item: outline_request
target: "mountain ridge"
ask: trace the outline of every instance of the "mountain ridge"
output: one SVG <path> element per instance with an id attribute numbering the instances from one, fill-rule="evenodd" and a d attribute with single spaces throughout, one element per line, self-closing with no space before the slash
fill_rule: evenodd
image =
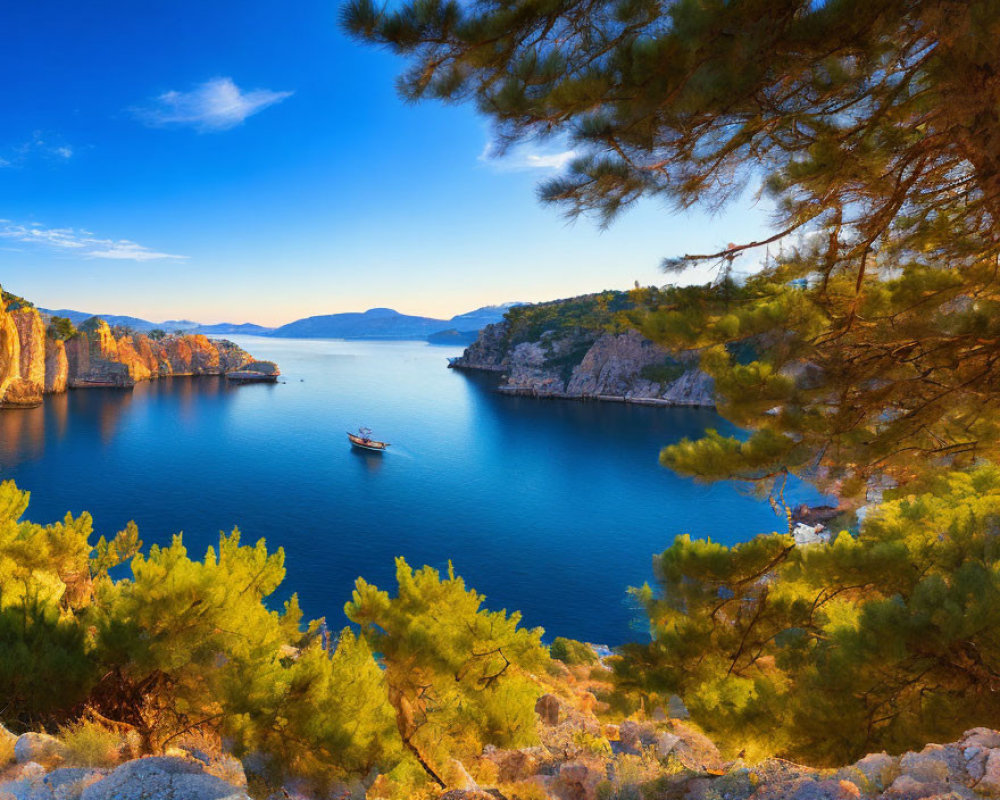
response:
<path id="1" fill-rule="evenodd" d="M 301 318 L 277 327 L 267 327 L 248 322 L 240 323 L 225 322 L 206 324 L 190 320 L 172 320 L 157 322 L 127 315 L 95 314 L 69 309 L 38 309 L 43 315 L 67 317 L 77 326 L 95 315 L 113 326 L 122 326 L 144 334 L 156 329 L 206 335 L 235 334 L 270 336 L 277 338 L 336 338 L 366 340 L 427 340 L 433 343 L 470 343 L 486 325 L 500 322 L 509 309 L 525 304 L 517 301 L 483 306 L 447 319 L 405 314 L 390 308 L 377 307 L 361 312 L 344 312 Z"/>

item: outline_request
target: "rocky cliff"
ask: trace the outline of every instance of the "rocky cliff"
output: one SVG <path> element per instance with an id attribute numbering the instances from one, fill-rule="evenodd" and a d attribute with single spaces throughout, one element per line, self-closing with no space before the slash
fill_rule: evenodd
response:
<path id="1" fill-rule="evenodd" d="M 712 379 L 698 368 L 696 356 L 690 353 L 669 353 L 634 330 L 615 332 L 576 327 L 548 329 L 531 341 L 519 341 L 510 321 L 504 320 L 483 330 L 478 339 L 449 364 L 454 368 L 496 372 L 504 375 L 499 392 L 561 398 L 611 400 L 653 405 L 714 407 Z"/>
<path id="2" fill-rule="evenodd" d="M 132 388 L 137 382 L 170 376 L 222 375 L 239 369 L 251 369 L 271 375 L 281 374 L 272 362 L 260 362 L 233 343 L 225 340 L 211 340 L 203 335 L 185 334 L 153 339 L 146 335 L 113 328 L 97 316 L 87 320 L 65 341 L 50 335 L 46 328 L 47 318 L 20 298 L 4 294 L 0 300 L 0 408 L 29 407 L 42 403 L 43 395 L 64 392 L 67 388 L 106 387 Z"/>

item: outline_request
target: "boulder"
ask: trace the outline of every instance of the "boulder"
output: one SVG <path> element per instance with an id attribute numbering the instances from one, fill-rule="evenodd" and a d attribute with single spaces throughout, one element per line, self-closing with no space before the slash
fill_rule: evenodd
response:
<path id="1" fill-rule="evenodd" d="M 862 774 L 872 788 L 881 791 L 887 788 L 893 782 L 900 772 L 898 763 L 899 759 L 884 752 L 868 754 L 855 764 L 854 768 Z"/>
<path id="2" fill-rule="evenodd" d="M 960 744 L 963 749 L 971 747 L 977 747 L 989 749 L 1000 748 L 1000 731 L 997 731 L 981 727 L 977 727 L 964 732 Z"/>
<path id="3" fill-rule="evenodd" d="M 920 782 L 925 783 L 945 782 L 952 775 L 959 771 L 964 772 L 964 765 L 960 762 L 950 763 L 957 760 L 951 755 L 952 751 L 939 745 L 927 745 L 921 752 L 908 752 L 900 758 L 899 767 L 901 775 L 909 776 Z"/>
<path id="4" fill-rule="evenodd" d="M 559 721 L 562 704 L 558 697 L 552 694 L 544 694 L 536 701 L 535 710 L 544 724 L 549 725 L 557 725 Z"/>
<path id="5" fill-rule="evenodd" d="M 992 797 L 1000 797 L 1000 749 L 993 749 L 986 752 L 986 757 L 982 761 L 982 774 L 977 783 L 975 788 L 980 792 Z"/>
<path id="6" fill-rule="evenodd" d="M 250 800 L 245 792 L 215 776 L 207 774 L 200 763 L 191 759 L 163 757 L 149 757 L 128 762 L 120 766 L 102 780 L 87 787 L 80 796 L 80 800 L 192 800 Z"/>
<path id="7" fill-rule="evenodd" d="M 606 771 L 589 762 L 580 760 L 563 763 L 560 767 L 554 789 L 562 800 L 597 800 L 597 786 L 608 777 Z"/>
<path id="8" fill-rule="evenodd" d="M 29 762 L 35 762 L 45 765 L 51 765 L 62 761 L 66 753 L 66 748 L 59 740 L 52 736 L 42 733 L 29 732 L 17 737 L 14 748 L 16 761 L 22 764 Z"/>
<path id="9" fill-rule="evenodd" d="M 104 771 L 84 768 L 62 768 L 46 774 L 43 768 L 26 775 L 22 773 L 17 779 L 0 783 L 0 799 L 5 800 L 77 800 L 86 788 L 104 777 Z"/>

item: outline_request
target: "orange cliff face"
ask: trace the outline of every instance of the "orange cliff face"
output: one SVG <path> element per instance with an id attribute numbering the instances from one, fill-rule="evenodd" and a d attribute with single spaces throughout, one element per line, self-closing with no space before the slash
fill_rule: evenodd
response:
<path id="1" fill-rule="evenodd" d="M 65 341 L 51 337 L 46 330 L 46 321 L 36 309 L 13 300 L 0 300 L 0 408 L 28 407 L 41 404 L 43 395 L 65 392 L 67 388 L 106 387 L 130 388 L 138 382 L 173 375 L 222 375 L 254 365 L 274 371 L 267 374 L 280 374 L 272 362 L 256 362 L 249 353 L 227 340 L 211 340 L 202 335 L 176 335 L 154 340 L 143 334 L 116 333 L 105 321 L 95 317 L 84 322 L 76 334 Z"/>
<path id="2" fill-rule="evenodd" d="M 68 384 L 72 389 L 90 386 L 106 386 L 131 387 L 137 382 L 168 376 L 222 375 L 253 362 L 252 356 L 231 342 L 210 340 L 203 335 L 175 335 L 155 340 L 143 334 L 124 333 L 117 336 L 104 320 L 94 317 L 81 324 L 78 334 L 67 341 L 66 348 L 69 364 Z"/>

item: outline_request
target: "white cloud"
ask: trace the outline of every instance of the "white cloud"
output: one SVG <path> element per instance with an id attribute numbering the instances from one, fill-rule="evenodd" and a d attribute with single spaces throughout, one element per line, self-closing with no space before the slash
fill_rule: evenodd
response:
<path id="1" fill-rule="evenodd" d="M 498 171 L 521 171 L 539 169 L 555 171 L 561 170 L 578 155 L 576 150 L 557 147 L 542 148 L 529 144 L 516 146 L 501 155 L 495 153 L 491 144 L 487 143 L 479 157 L 480 161 L 487 163 Z"/>
<path id="2" fill-rule="evenodd" d="M 176 126 L 189 126 L 201 131 L 222 131 L 238 126 L 249 117 L 291 96 L 294 92 L 288 91 L 278 92 L 262 89 L 244 92 L 229 77 L 209 80 L 189 92 L 169 91 L 160 95 L 149 106 L 132 109 L 141 122 L 154 127 Z"/>
<path id="3" fill-rule="evenodd" d="M 87 259 L 106 259 L 131 260 L 140 262 L 164 259 L 183 259 L 187 257 L 152 250 L 129 240 L 115 240 L 98 238 L 88 231 L 70 228 L 48 228 L 38 224 L 23 225 L 7 220 L 0 219 L 0 240 L 5 240 L 58 250 L 63 250 Z"/>
<path id="4" fill-rule="evenodd" d="M 64 161 L 70 159 L 74 154 L 73 148 L 62 143 L 50 141 L 41 131 L 35 131 L 30 139 L 19 144 L 0 148 L 0 168 L 11 167 L 20 167 L 33 160 L 44 159 Z"/>

